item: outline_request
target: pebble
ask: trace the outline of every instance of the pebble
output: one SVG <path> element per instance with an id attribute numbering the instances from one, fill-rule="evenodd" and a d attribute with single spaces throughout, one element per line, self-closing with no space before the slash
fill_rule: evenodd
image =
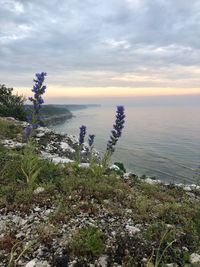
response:
<path id="1" fill-rule="evenodd" d="M 138 228 L 134 226 L 128 225 L 126 225 L 126 229 L 127 229 L 130 235 L 133 235 L 140 232 L 141 230 Z"/>
<path id="2" fill-rule="evenodd" d="M 46 190 L 42 187 L 39 187 L 35 189 L 33 193 L 37 195 L 38 194 L 42 193 Z"/>
<path id="3" fill-rule="evenodd" d="M 34 259 L 30 261 L 24 266 L 27 267 L 35 267 L 36 265 L 36 259 Z"/>
<path id="4" fill-rule="evenodd" d="M 194 253 L 190 255 L 190 260 L 191 264 L 194 264 L 199 263 L 199 267 L 200 265 L 200 255 L 196 253 Z"/>

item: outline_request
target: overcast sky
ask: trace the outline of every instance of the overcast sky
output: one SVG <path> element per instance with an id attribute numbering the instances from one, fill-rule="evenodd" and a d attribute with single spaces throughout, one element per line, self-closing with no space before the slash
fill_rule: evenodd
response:
<path id="1" fill-rule="evenodd" d="M 18 92 L 27 94 L 31 87 L 34 72 L 45 71 L 49 74 L 46 81 L 49 89 L 47 94 L 48 98 L 61 97 L 82 97 L 141 95 L 184 94 L 200 93 L 200 0 L 189 1 L 183 0 L 49 0 L 45 1 L 37 0 L 0 0 L 0 83 L 16 88 Z"/>

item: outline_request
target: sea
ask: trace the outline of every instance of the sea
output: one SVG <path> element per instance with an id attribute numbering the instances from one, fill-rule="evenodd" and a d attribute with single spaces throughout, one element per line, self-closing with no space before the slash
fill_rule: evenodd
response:
<path id="1" fill-rule="evenodd" d="M 117 162 L 123 162 L 127 172 L 132 172 L 140 176 L 144 175 L 157 178 L 165 182 L 180 183 L 188 184 L 189 183 L 199 183 L 200 171 L 199 167 L 200 163 L 200 107 L 197 105 L 170 105 L 133 106 L 129 105 L 125 105 L 126 121 L 123 133 L 117 145 L 116 150 L 112 158 L 112 163 Z M 106 149 L 106 145 L 115 120 L 115 116 L 116 106 L 112 105 L 102 105 L 97 107 L 88 107 L 84 109 L 73 111 L 73 118 L 64 123 L 51 127 L 58 132 L 78 136 L 79 132 L 79 128 L 82 124 L 87 126 L 87 134 L 95 134 L 95 148 L 103 155 Z"/>

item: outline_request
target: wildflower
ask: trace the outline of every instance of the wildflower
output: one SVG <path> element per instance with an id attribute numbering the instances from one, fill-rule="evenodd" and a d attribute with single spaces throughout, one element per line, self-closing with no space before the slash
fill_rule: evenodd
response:
<path id="1" fill-rule="evenodd" d="M 90 134 L 92 135 L 89 135 L 88 142 L 88 143 L 91 148 L 94 142 L 95 135 L 94 134 Z"/>
<path id="2" fill-rule="evenodd" d="M 24 140 L 27 142 L 30 136 L 32 129 L 31 125 L 29 125 L 25 127 L 23 133 Z"/>
<path id="3" fill-rule="evenodd" d="M 45 77 L 47 74 L 44 72 L 40 72 L 42 73 L 37 73 L 35 74 L 36 78 L 33 80 L 35 83 L 32 89 L 32 91 L 34 94 L 34 96 L 33 97 L 29 97 L 29 99 L 33 104 L 33 109 L 31 112 L 29 108 L 29 113 L 27 116 L 27 120 L 32 124 L 32 128 L 35 129 L 39 126 L 41 122 L 41 118 L 40 114 L 42 106 L 43 102 L 44 104 L 44 100 L 42 97 L 46 90 L 46 86 L 44 85 L 43 84 Z"/>
<path id="4" fill-rule="evenodd" d="M 124 108 L 123 106 L 117 106 L 116 117 L 115 124 L 113 126 L 113 130 L 111 132 L 110 140 L 108 141 L 107 146 L 107 151 L 111 152 L 112 154 L 115 150 L 115 147 L 117 143 L 119 138 L 121 137 L 123 128 L 124 128 L 125 121 L 125 117 Z"/>
<path id="5" fill-rule="evenodd" d="M 79 141 L 79 145 L 82 145 L 84 142 L 85 137 L 86 133 L 86 126 L 82 125 L 80 128 Z"/>

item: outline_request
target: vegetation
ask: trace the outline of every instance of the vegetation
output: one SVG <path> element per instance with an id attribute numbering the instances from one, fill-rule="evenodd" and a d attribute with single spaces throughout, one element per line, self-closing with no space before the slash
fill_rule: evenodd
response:
<path id="1" fill-rule="evenodd" d="M 0 85 L 0 116 L 5 117 L 12 117 L 21 120 L 25 120 L 26 118 L 24 108 L 24 104 L 25 98 L 22 96 L 13 94 L 13 88 L 8 88 L 4 85 Z"/>
<path id="2" fill-rule="evenodd" d="M 22 131 L 22 130 L 19 126 L 15 124 L 11 121 L 6 120 L 4 119 L 0 119 L 0 140 L 7 138 L 11 138 L 16 137 L 16 135 L 20 134 Z"/>
<path id="3" fill-rule="evenodd" d="M 200 193 L 196 191 L 196 198 L 190 196 L 183 190 L 174 186 L 167 186 L 160 184 L 149 184 L 135 176 L 127 180 L 123 179 L 122 173 L 112 171 L 102 174 L 94 175 L 94 168 L 82 168 L 73 163 L 68 164 L 56 165 L 49 161 L 39 159 L 38 149 L 33 142 L 26 147 L 15 150 L 0 146 L 0 207 L 7 210 L 29 214 L 38 204 L 41 209 L 49 205 L 55 207 L 54 211 L 48 217 L 48 221 L 37 226 L 36 245 L 29 248 L 29 252 L 35 250 L 37 245 L 42 244 L 48 247 L 56 238 L 60 238 L 60 227 L 84 214 L 84 217 L 93 219 L 93 225 L 76 226 L 71 235 L 63 245 L 71 259 L 78 256 L 81 264 L 88 262 L 92 262 L 102 254 L 108 255 L 108 260 L 112 267 L 112 261 L 125 266 L 141 266 L 142 259 L 146 259 L 146 266 L 163 266 L 167 263 L 175 262 L 180 266 L 190 266 L 189 257 L 192 252 L 200 253 L 199 217 L 200 219 L 199 197 Z M 17 233 L 8 234 L 0 239 L 1 249 L 7 249 L 12 255 L 21 240 L 17 237 Z M 22 129 L 5 120 L 0 120 L 2 140 L 9 133 L 11 137 L 21 134 Z M 134 224 L 142 226 L 139 234 L 131 235 L 128 231 L 124 231 L 124 223 L 132 220 Z M 36 197 L 34 191 L 39 187 L 45 190 Z M 112 223 L 112 219 L 105 224 L 101 223 L 102 217 L 105 221 L 111 218 L 119 223 Z M 23 253 L 20 258 L 25 254 L 24 247 L 20 242 L 20 249 Z M 116 234 L 112 237 L 113 230 Z M 96 165 L 96 170 L 100 167 Z"/>

